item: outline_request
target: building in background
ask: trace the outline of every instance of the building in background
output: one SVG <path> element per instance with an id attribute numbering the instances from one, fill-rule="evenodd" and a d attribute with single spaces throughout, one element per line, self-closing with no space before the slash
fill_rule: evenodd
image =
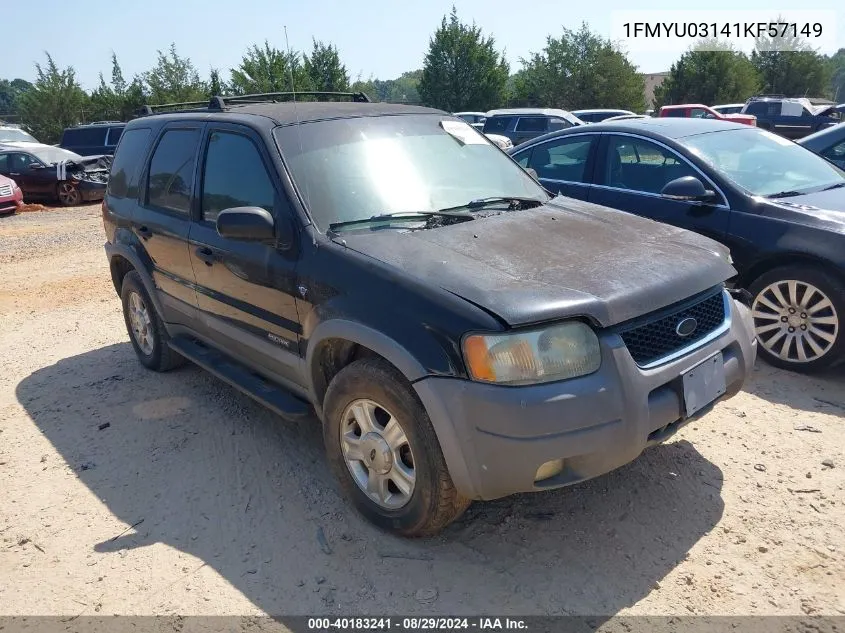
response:
<path id="1" fill-rule="evenodd" d="M 644 93 L 646 108 L 649 109 L 654 108 L 654 92 L 657 87 L 660 86 L 669 74 L 669 71 L 655 73 L 643 74 L 645 85 L 645 89 Z"/>

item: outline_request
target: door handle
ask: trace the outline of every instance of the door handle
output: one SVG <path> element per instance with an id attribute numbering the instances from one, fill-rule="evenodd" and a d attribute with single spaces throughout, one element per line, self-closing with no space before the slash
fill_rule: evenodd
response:
<path id="1" fill-rule="evenodd" d="M 9 175 L 12 176 L 19 176 L 22 174 L 14 172 L 10 172 Z"/>
<path id="2" fill-rule="evenodd" d="M 195 253 L 197 257 L 201 260 L 208 266 L 212 266 L 215 260 L 215 257 L 213 252 L 210 248 L 206 247 L 201 247 L 196 249 Z"/>
<path id="3" fill-rule="evenodd" d="M 137 232 L 142 239 L 147 240 L 153 236 L 153 232 L 149 228 L 145 226 L 141 226 L 137 228 Z"/>

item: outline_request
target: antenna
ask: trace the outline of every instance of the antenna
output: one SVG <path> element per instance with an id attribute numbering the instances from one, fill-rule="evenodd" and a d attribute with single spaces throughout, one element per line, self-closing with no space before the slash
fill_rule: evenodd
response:
<path id="1" fill-rule="evenodd" d="M 288 62 L 291 86 L 294 114 L 297 126 L 296 127 L 300 153 L 300 157 L 304 153 L 302 139 L 301 122 L 298 116 L 294 73 L 293 72 L 293 58 L 290 47 L 288 37 L 287 26 L 283 26 L 285 36 L 285 40 L 288 57 Z M 306 178 L 305 183 L 305 189 L 304 194 L 306 206 L 310 208 L 310 194 L 308 181 Z M 316 246 L 316 235 L 313 240 Z"/>

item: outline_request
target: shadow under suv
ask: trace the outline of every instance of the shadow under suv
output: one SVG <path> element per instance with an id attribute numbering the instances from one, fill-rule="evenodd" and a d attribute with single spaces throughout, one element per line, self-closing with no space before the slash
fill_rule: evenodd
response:
<path id="1" fill-rule="evenodd" d="M 348 94 L 349 102 L 287 102 L 289 94 L 213 98 L 208 107 L 144 115 L 128 123 L 117 150 L 103 210 L 107 254 L 133 348 L 143 366 L 162 372 L 190 359 L 285 417 L 317 415 L 322 425 L 329 466 L 356 507 L 379 526 L 406 535 L 434 534 L 458 516 L 471 501 L 570 485 L 620 467 L 740 389 L 757 354 L 748 309 L 730 297 L 722 282 L 735 274 L 724 247 L 696 234 L 600 206 L 549 195 L 536 181 L 467 123 L 442 111 L 402 105 L 369 103 L 363 94 Z"/>

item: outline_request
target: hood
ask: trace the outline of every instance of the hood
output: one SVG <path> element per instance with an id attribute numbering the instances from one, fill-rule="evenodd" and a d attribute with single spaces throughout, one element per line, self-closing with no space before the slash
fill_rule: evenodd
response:
<path id="1" fill-rule="evenodd" d="M 845 103 L 836 105 L 836 104 L 818 106 L 812 113 L 816 116 L 828 116 L 838 112 L 845 113 Z"/>
<path id="2" fill-rule="evenodd" d="M 790 219 L 795 222 L 811 226 L 818 226 L 822 224 L 829 228 L 845 234 L 845 187 L 831 190 L 804 194 L 781 199 L 766 199 L 766 202 L 790 211 Z"/>
<path id="3" fill-rule="evenodd" d="M 560 198 L 542 207 L 521 211 L 514 211 L 439 228 L 413 231 L 386 230 L 343 233 L 342 238 L 348 247 L 428 281 L 491 312 L 512 327 L 573 316 L 587 316 L 602 326 L 613 325 L 678 302 L 724 281 L 736 274 L 722 245 L 697 234 L 609 208 L 567 198 Z"/>

